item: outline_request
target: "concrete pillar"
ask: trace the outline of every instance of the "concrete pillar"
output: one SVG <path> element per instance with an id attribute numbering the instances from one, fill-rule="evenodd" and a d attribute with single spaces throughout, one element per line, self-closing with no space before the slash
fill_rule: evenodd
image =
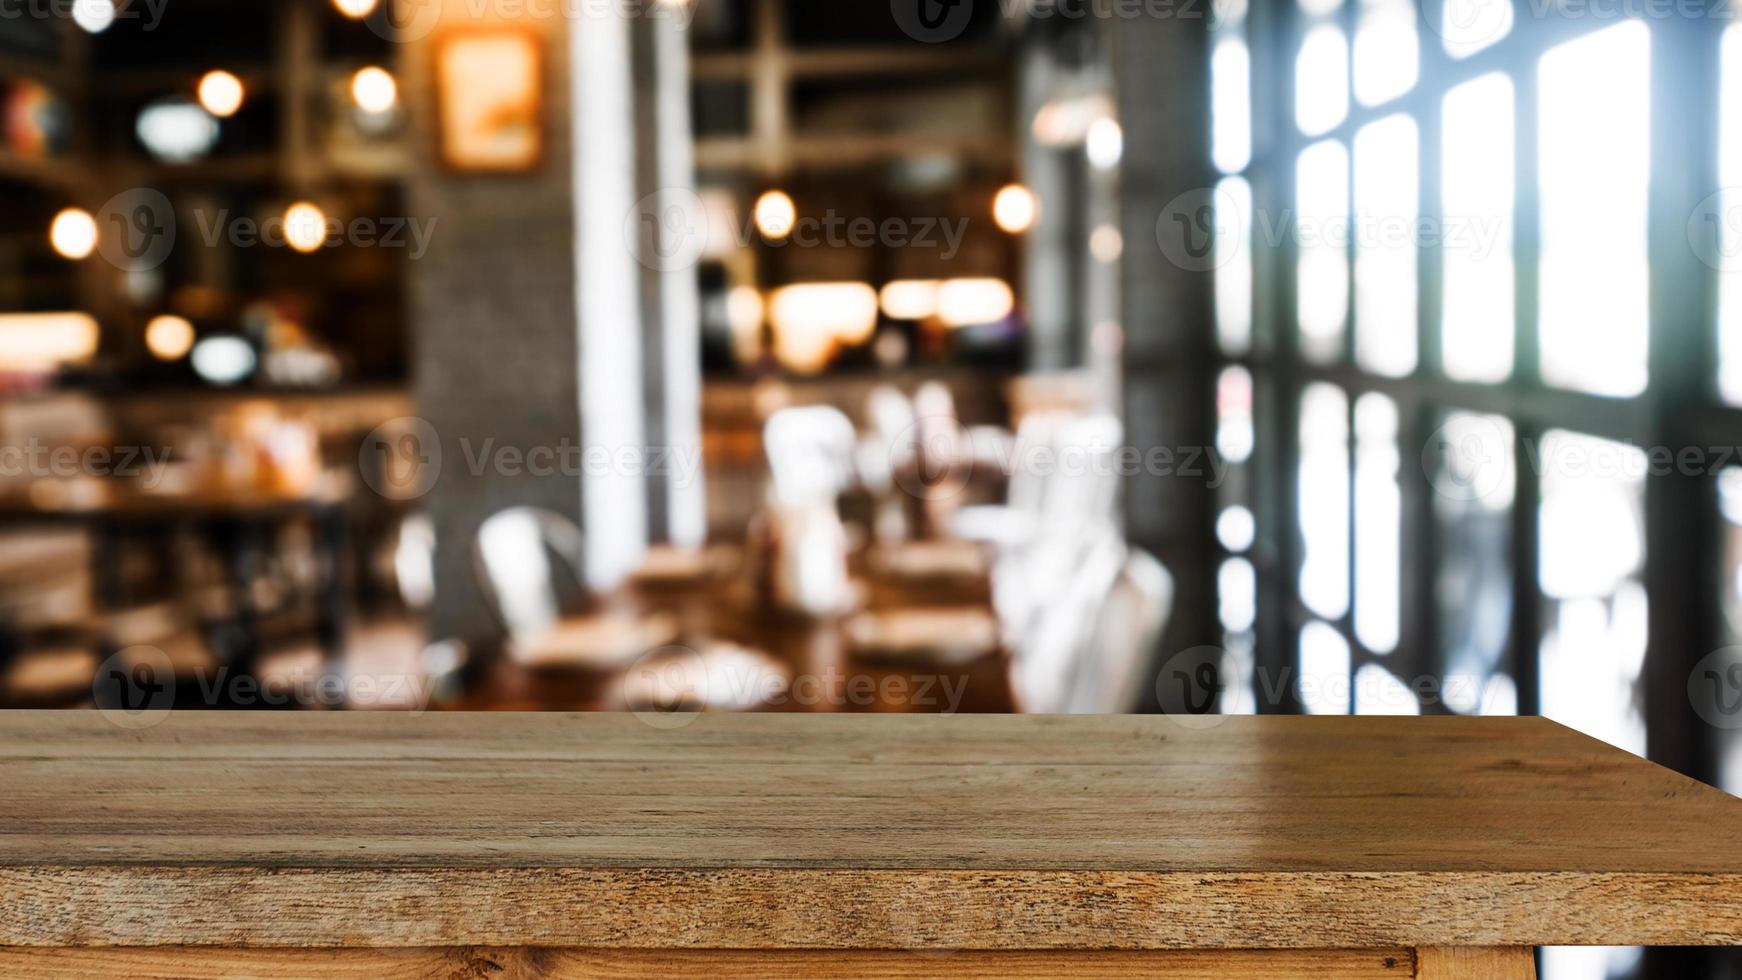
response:
<path id="1" fill-rule="evenodd" d="M 1203 191 L 1214 183 L 1209 163 L 1208 35 L 1200 21 L 1176 18 L 1129 18 L 1113 34 L 1118 115 L 1125 135 L 1120 179 L 1123 199 L 1123 360 L 1126 437 L 1136 448 L 1166 447 L 1178 453 L 1213 446 L 1215 376 L 1206 367 L 1213 359 L 1213 277 L 1209 270 L 1183 268 L 1164 255 L 1157 233 L 1157 218 L 1178 195 Z M 1176 594 L 1172 618 L 1159 655 L 1164 659 L 1192 647 L 1220 644 L 1215 585 L 1214 497 L 1208 477 L 1144 472 L 1126 481 L 1125 504 L 1128 534 L 1134 543 L 1158 556 L 1175 576 Z"/>
<path id="2" fill-rule="evenodd" d="M 438 444 L 441 473 L 420 502 L 434 521 L 437 540 L 435 579 L 437 600 L 429 624 L 435 636 L 488 636 L 493 626 L 470 573 L 469 548 L 480 521 L 501 508 L 526 504 L 548 508 L 579 521 L 582 501 L 575 477 L 561 473 L 539 476 L 495 464 L 497 451 L 581 445 L 579 338 L 576 327 L 576 256 L 570 112 L 568 23 L 559 18 L 473 19 L 464 0 L 451 0 L 440 10 L 413 2 L 398 75 L 410 121 L 410 169 L 405 182 L 408 213 L 434 225 L 426 254 L 408 266 L 413 385 L 420 415 L 429 423 Z M 436 99 L 433 89 L 435 43 L 445 29 L 496 24 L 526 29 L 538 38 L 544 62 L 544 158 L 536 171 L 510 175 L 477 175 L 448 171 L 438 159 Z"/>

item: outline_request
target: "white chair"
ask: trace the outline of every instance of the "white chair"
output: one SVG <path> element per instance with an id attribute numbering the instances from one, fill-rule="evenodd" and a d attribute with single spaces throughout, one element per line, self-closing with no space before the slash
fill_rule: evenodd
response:
<path id="1" fill-rule="evenodd" d="M 480 525 L 473 543 L 473 565 L 475 577 L 486 602 L 511 640 L 523 640 L 546 633 L 561 619 L 566 601 L 576 598 L 585 588 L 583 535 L 579 527 L 563 515 L 545 509 L 521 506 L 494 513 Z"/>
<path id="2" fill-rule="evenodd" d="M 1061 710 L 1068 713 L 1131 713 L 1140 709 L 1154 680 L 1156 653 L 1173 609 L 1174 585 L 1171 575 L 1156 557 L 1132 548 L 1103 603 L 1087 650 L 1078 659 Z"/>
<path id="3" fill-rule="evenodd" d="M 1020 483 L 1013 477 L 1012 492 L 1026 497 L 1018 514 L 1032 514 L 1032 529 L 1004 544 L 995 573 L 994 591 L 1009 636 L 1025 637 L 1037 628 L 1036 619 L 1077 587 L 1090 556 L 1108 540 L 1120 541 L 1115 509 L 1118 487 L 1116 459 L 1123 426 L 1109 414 L 1052 419 L 1045 424 L 1046 444 L 1033 446 L 1032 455 L 1018 465 L 1038 470 L 1038 485 Z"/>
<path id="4" fill-rule="evenodd" d="M 858 481 L 870 493 L 873 510 L 873 534 L 877 540 L 887 542 L 901 541 L 911 536 L 907 502 L 897 482 L 897 473 L 913 465 L 917 446 L 918 432 L 912 400 L 890 385 L 877 385 L 868 395 L 865 407 L 866 432 L 860 441 L 857 452 Z"/>
<path id="5" fill-rule="evenodd" d="M 856 433 L 850 420 L 840 410 L 827 406 L 806 406 L 782 409 L 773 413 L 764 424 L 763 443 L 771 474 L 773 496 L 781 504 L 809 504 L 825 499 L 832 500 L 853 484 L 856 474 Z"/>

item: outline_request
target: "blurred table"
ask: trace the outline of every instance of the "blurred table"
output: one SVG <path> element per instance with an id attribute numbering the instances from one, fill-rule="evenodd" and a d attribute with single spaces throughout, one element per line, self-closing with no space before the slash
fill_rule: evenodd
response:
<path id="1" fill-rule="evenodd" d="M 931 558 L 938 546 L 925 546 L 922 557 L 896 569 L 881 555 L 855 560 L 857 590 L 863 597 L 852 609 L 825 616 L 777 608 L 758 593 L 740 548 L 717 545 L 703 562 L 681 562 L 664 555 L 615 593 L 597 598 L 591 612 L 553 631 L 552 645 L 560 645 L 562 635 L 593 632 L 607 621 L 636 616 L 675 622 L 676 631 L 648 648 L 647 655 L 611 669 L 582 669 L 594 657 L 580 656 L 565 670 L 554 650 L 538 650 L 536 657 L 498 661 L 453 706 L 471 710 L 605 710 L 625 708 L 622 696 L 628 675 L 659 658 L 706 652 L 714 644 L 726 644 L 765 654 L 787 674 L 788 687 L 756 708 L 773 711 L 1008 712 L 1015 709 L 1009 678 L 1009 652 L 998 636 L 983 566 L 965 573 L 960 549 L 943 549 L 953 563 L 941 567 Z M 872 628 L 866 617 L 889 617 L 885 625 L 899 631 L 901 643 L 855 644 L 854 637 L 891 632 Z"/>
<path id="2" fill-rule="evenodd" d="M 0 975 L 74 977 L 123 975 L 504 976 L 587 977 L 715 971 L 778 976 L 1011 975 L 1525 978 L 1533 974 L 1530 946 L 1574 944 L 1742 945 L 1742 802 L 1540 718 L 745 715 L 285 713 L 181 713 L 118 724 L 96 712 L 2 712 L 0 732 Z"/>
<path id="3" fill-rule="evenodd" d="M 92 528 L 91 576 L 98 609 L 109 612 L 121 605 L 120 550 L 128 536 L 163 528 L 190 527 L 198 530 L 224 562 L 240 637 L 239 669 L 251 671 L 261 651 L 257 612 L 250 586 L 268 558 L 272 530 L 291 520 L 307 520 L 312 528 L 317 572 L 315 638 L 329 656 L 338 654 L 344 633 L 347 601 L 343 571 L 343 555 L 350 533 L 345 494 L 336 488 L 322 487 L 306 492 L 202 487 L 182 492 L 153 492 L 142 489 L 135 481 L 86 478 L 67 482 L 84 490 L 0 496 L 0 522 L 80 522 Z"/>

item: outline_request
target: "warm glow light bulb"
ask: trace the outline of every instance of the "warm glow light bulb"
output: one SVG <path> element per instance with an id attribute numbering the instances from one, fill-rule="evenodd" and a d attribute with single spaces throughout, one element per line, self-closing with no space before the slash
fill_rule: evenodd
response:
<path id="1" fill-rule="evenodd" d="M 194 346 L 195 330 L 192 324 L 183 317 L 168 314 L 155 317 L 147 324 L 145 335 L 146 344 L 150 352 L 160 360 L 173 361 L 181 358 Z"/>
<path id="2" fill-rule="evenodd" d="M 344 16 L 354 19 L 360 19 L 369 15 L 378 5 L 378 0 L 333 0 L 334 7 Z"/>
<path id="3" fill-rule="evenodd" d="M 107 29 L 116 18 L 117 10 L 113 0 L 75 0 L 71 10 L 71 16 L 76 25 L 88 33 L 97 34 Z"/>
<path id="4" fill-rule="evenodd" d="M 1123 151 L 1123 138 L 1122 129 L 1118 122 L 1108 117 L 1103 117 L 1096 120 L 1089 126 L 1085 138 L 1085 152 L 1092 166 L 1101 170 L 1111 170 L 1119 164 Z"/>
<path id="5" fill-rule="evenodd" d="M 76 260 L 85 258 L 94 250 L 97 238 L 96 222 L 90 213 L 78 208 L 68 208 L 57 213 L 52 221 L 50 231 L 50 242 L 55 251 L 63 257 Z"/>
<path id="6" fill-rule="evenodd" d="M 230 72 L 222 70 L 212 70 L 202 76 L 198 84 L 197 94 L 200 103 L 209 113 L 220 118 L 226 118 L 235 114 L 241 106 L 244 98 L 244 87 L 239 78 Z"/>
<path id="7" fill-rule="evenodd" d="M 760 196 L 754 206 L 753 214 L 757 228 L 764 237 L 777 240 L 786 238 L 792 232 L 796 219 L 796 207 L 791 197 L 781 190 L 769 190 Z"/>
<path id="8" fill-rule="evenodd" d="M 300 201 L 291 205 L 286 211 L 283 219 L 285 240 L 290 247 L 298 252 L 309 253 L 321 248 L 326 238 L 326 216 L 318 206 L 306 201 Z"/>
<path id="9" fill-rule="evenodd" d="M 393 76 L 381 67 L 372 66 L 359 69 L 353 76 L 351 82 L 351 94 L 356 105 L 365 112 L 382 113 L 392 109 L 397 99 L 397 85 Z"/>
<path id="10" fill-rule="evenodd" d="M 1023 185 L 1013 183 L 1005 186 L 996 193 L 993 203 L 993 218 L 998 227 L 1009 234 L 1020 234 L 1032 228 L 1038 215 L 1038 203 L 1033 193 Z"/>

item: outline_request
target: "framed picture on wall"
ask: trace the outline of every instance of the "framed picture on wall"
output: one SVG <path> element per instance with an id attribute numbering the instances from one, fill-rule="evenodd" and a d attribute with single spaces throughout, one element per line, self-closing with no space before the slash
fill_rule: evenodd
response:
<path id="1" fill-rule="evenodd" d="M 434 51 L 440 160 L 452 170 L 485 173 L 515 173 L 536 169 L 543 157 L 545 137 L 544 72 L 541 35 L 529 30 L 507 27 L 468 29 L 451 32 L 438 38 Z"/>

